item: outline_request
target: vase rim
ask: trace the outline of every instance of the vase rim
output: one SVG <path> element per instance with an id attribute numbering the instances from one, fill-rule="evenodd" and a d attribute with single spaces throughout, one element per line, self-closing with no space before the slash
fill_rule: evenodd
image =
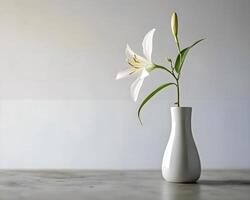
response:
<path id="1" fill-rule="evenodd" d="M 192 107 L 184 107 L 186 106 L 182 107 L 172 106 L 171 109 L 192 109 Z"/>

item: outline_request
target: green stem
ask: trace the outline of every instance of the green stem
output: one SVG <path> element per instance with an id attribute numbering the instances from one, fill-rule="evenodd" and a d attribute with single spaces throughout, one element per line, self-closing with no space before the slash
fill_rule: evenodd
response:
<path id="1" fill-rule="evenodd" d="M 166 71 L 173 76 L 176 81 L 177 78 L 173 71 L 171 71 L 167 68 L 159 65 L 155 65 L 154 69 L 162 69 Z"/>
<path id="2" fill-rule="evenodd" d="M 176 85 L 177 91 L 177 101 L 176 103 L 179 108 L 180 106 L 180 93 L 179 78 L 179 73 L 177 77 L 176 76 L 173 70 L 172 72 L 167 68 L 159 65 L 155 65 L 154 69 L 161 69 L 166 71 L 170 74 L 172 75 L 176 82 L 175 87 Z"/>
<path id="3" fill-rule="evenodd" d="M 180 107 L 180 92 L 179 81 L 177 78 L 176 82 L 177 92 L 177 106 Z"/>
<path id="4" fill-rule="evenodd" d="M 166 71 L 172 75 L 173 75 L 171 71 L 167 68 L 159 65 L 155 65 L 154 69 L 162 69 Z"/>
<path id="5" fill-rule="evenodd" d="M 180 87 L 179 83 L 180 73 L 178 73 L 176 81 L 177 89 L 177 106 L 180 107 Z M 176 37 L 176 43 L 179 55 L 180 55 L 180 59 L 182 62 L 182 58 L 180 46 L 178 37 Z"/>

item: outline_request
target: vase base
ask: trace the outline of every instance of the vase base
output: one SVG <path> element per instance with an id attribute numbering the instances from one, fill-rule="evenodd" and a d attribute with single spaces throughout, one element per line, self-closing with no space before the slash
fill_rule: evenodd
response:
<path id="1" fill-rule="evenodd" d="M 166 180 L 165 178 L 166 182 L 170 183 L 179 184 L 197 184 L 197 181 L 199 180 L 189 181 L 178 181 Z"/>
<path id="2" fill-rule="evenodd" d="M 200 169 L 196 171 L 195 172 L 197 173 L 192 172 L 180 173 L 175 173 L 172 171 L 166 171 L 162 170 L 162 176 L 165 181 L 172 183 L 177 183 L 190 184 L 195 183 L 199 180 L 201 173 Z"/>
<path id="3" fill-rule="evenodd" d="M 164 180 L 170 183 L 174 183 L 187 184 L 193 184 L 197 183 L 197 182 L 199 179 L 199 177 L 185 178 L 180 178 L 182 177 L 176 178 L 172 177 L 172 178 L 169 177 L 167 178 L 163 176 Z"/>

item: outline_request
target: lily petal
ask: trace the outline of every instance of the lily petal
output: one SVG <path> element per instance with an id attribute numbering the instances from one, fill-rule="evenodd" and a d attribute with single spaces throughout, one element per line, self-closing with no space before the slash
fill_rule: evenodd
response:
<path id="1" fill-rule="evenodd" d="M 136 70 L 132 68 L 128 68 L 130 69 L 127 69 L 118 73 L 117 72 L 116 79 L 116 80 L 128 77 L 129 75 L 133 74 Z"/>
<path id="2" fill-rule="evenodd" d="M 148 76 L 149 76 L 149 72 L 145 69 L 144 69 L 141 71 L 141 75 L 140 73 L 139 77 L 144 79 L 145 78 Z"/>
<path id="3" fill-rule="evenodd" d="M 134 101 L 137 101 L 140 89 L 141 89 L 143 82 L 145 78 L 146 77 L 150 74 L 144 69 L 138 77 L 132 84 L 130 88 L 131 95 Z"/>
<path id="4" fill-rule="evenodd" d="M 153 29 L 147 33 L 144 38 L 142 44 L 143 48 L 143 52 L 146 58 L 151 62 L 152 62 L 151 58 L 153 45 L 153 34 L 154 36 L 155 29 Z"/>
<path id="5" fill-rule="evenodd" d="M 136 103 L 139 93 L 139 92 L 142 86 L 144 79 L 138 78 L 132 83 L 132 84 L 130 88 L 132 98 Z"/>

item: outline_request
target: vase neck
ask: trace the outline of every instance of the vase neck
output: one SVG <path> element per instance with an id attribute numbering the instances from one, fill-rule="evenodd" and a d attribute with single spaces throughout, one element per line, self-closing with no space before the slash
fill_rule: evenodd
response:
<path id="1" fill-rule="evenodd" d="M 185 129 L 186 131 L 191 133 L 191 118 L 192 108 L 190 107 L 171 107 L 171 114 L 172 124 L 172 128 Z"/>

